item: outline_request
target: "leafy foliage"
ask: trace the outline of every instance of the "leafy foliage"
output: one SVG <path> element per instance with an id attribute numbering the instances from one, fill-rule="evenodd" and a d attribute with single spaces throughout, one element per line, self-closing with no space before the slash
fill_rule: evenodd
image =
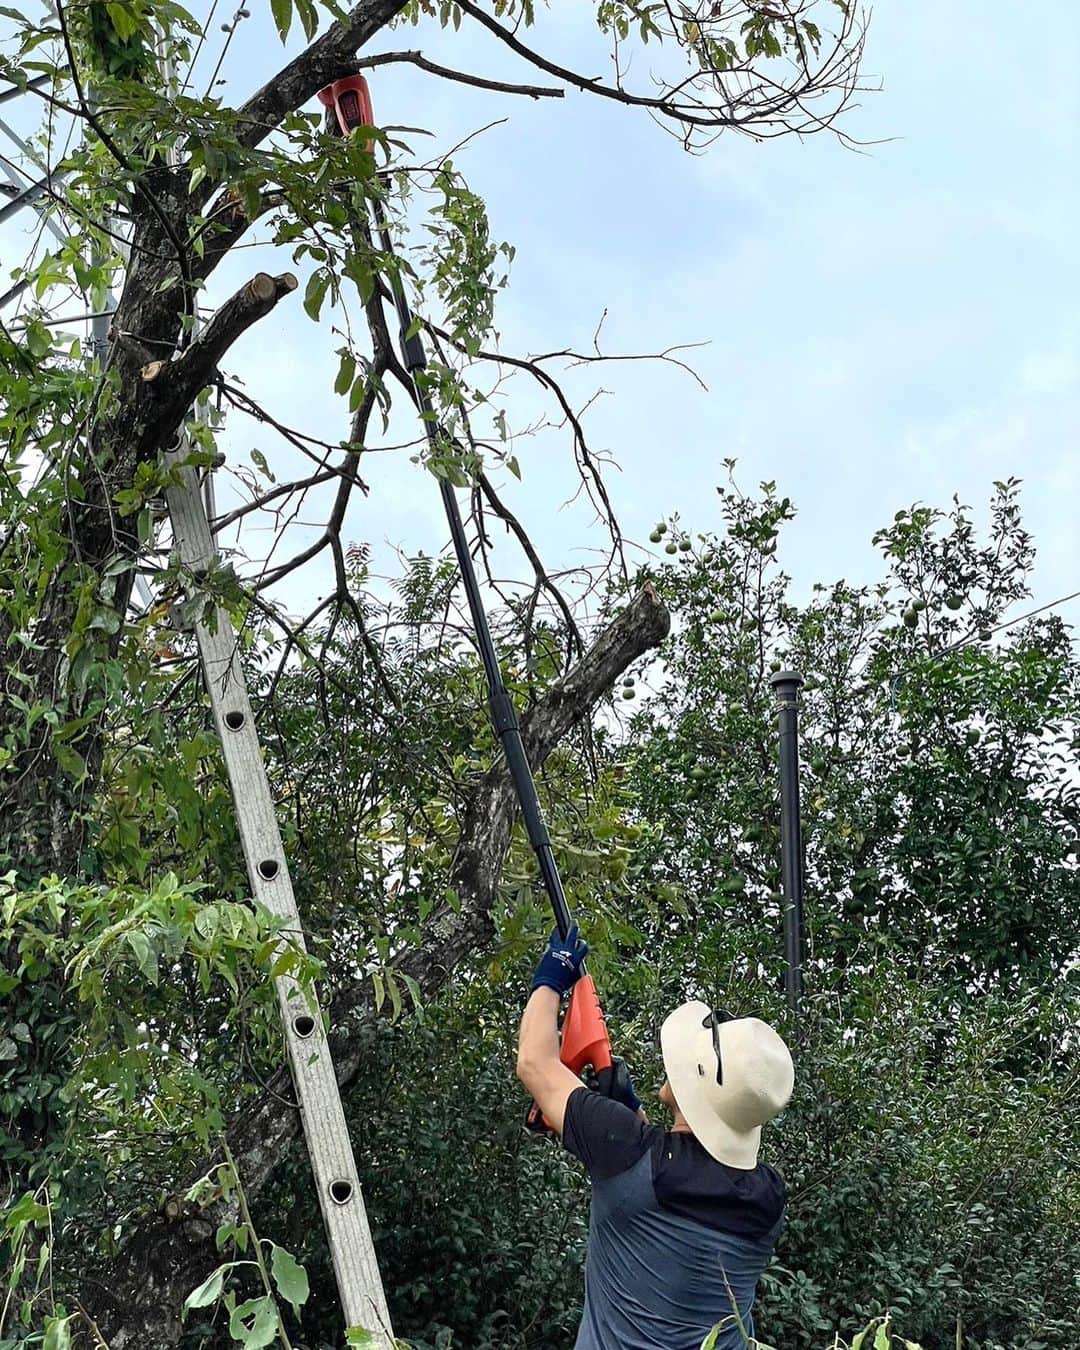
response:
<path id="1" fill-rule="evenodd" d="M 998 644 L 979 642 L 986 604 L 1022 604 L 1030 552 L 1014 510 L 1015 484 L 998 487 L 990 548 L 977 542 L 967 511 L 906 513 L 878 538 L 893 572 L 877 587 L 822 586 L 804 606 L 791 605 L 776 560 L 777 537 L 793 508 L 768 484 L 758 498 L 724 487 L 725 534 L 694 538 L 676 521 L 662 531 L 691 545 L 648 573 L 678 614 L 663 666 L 638 672 L 633 692 L 649 693 L 624 724 L 608 721 L 587 761 L 572 747 L 555 758 L 544 788 L 573 903 L 585 914 L 614 1034 L 647 1092 L 660 1082 L 654 1032 L 672 1002 L 694 994 L 785 1023 L 776 980 L 779 947 L 771 667 L 781 661 L 808 674 L 803 717 L 811 995 L 798 1040 L 798 1096 L 769 1143 L 791 1189 L 788 1230 L 759 1295 L 758 1323 L 768 1343 L 809 1348 L 862 1314 L 894 1312 L 906 1335 L 935 1347 L 960 1328 L 970 1350 L 1072 1344 L 1077 1293 L 1067 1255 L 1077 1244 L 1076 981 L 1073 971 L 1075 797 L 1066 750 L 1077 667 L 1065 627 L 1054 617 L 1020 623 Z M 441 624 L 450 572 L 421 557 L 402 580 L 400 607 L 366 593 L 361 553 L 355 577 L 368 622 L 385 632 L 379 659 L 399 702 L 380 685 L 357 630 L 341 627 L 318 665 L 252 666 L 254 684 L 273 699 L 272 773 L 288 817 L 298 887 L 331 990 L 366 970 L 394 1022 L 369 1039 L 367 1068 L 348 1105 L 396 1327 L 417 1346 L 545 1347 L 564 1344 L 577 1319 L 586 1212 L 582 1180 L 565 1158 L 526 1139 L 511 1082 L 516 1013 L 546 916 L 530 889 L 532 858 L 519 840 L 503 880 L 497 948 L 479 953 L 434 1006 L 394 978 L 393 959 L 417 938 L 453 848 L 461 792 L 495 754 L 472 654 Z M 112 787 L 95 812 L 99 867 L 119 877 L 177 864 L 177 829 L 190 829 L 190 870 L 141 890 L 120 880 L 74 890 L 55 880 L 5 883 L 6 988 L 17 1016 L 0 1039 L 11 1159 L 29 1166 L 29 1137 L 52 1141 L 34 1163 L 38 1184 L 6 1211 L 7 1239 L 30 1321 L 46 1219 L 65 1236 L 45 1256 L 56 1289 L 87 1242 L 106 1256 L 132 1207 L 214 1131 L 236 1097 L 238 1061 L 268 1071 L 277 1055 L 263 977 L 278 948 L 272 926 L 246 907 L 236 841 L 221 830 L 223 787 L 198 706 L 163 721 L 129 697 L 117 744 L 151 719 L 154 752 L 106 755 Z M 334 1345 L 334 1295 L 303 1156 L 295 1158 L 256 1216 L 267 1253 L 296 1252 L 310 1279 L 305 1333 Z M 230 1309 L 237 1333 L 258 1338 L 272 1325 L 257 1290 Z M 520 700 L 561 671 L 559 658 L 507 667 Z M 45 1045 L 61 1035 L 81 1053 L 50 1066 Z M 521 652 L 518 622 L 507 614 L 499 645 Z M 901 618 L 913 598 L 927 599 L 915 630 Z M 963 575 L 969 615 L 947 603 Z M 204 901 L 203 877 L 232 900 Z M 99 1196 L 108 1184 L 114 1201 L 106 1224 Z"/>
<path id="2" fill-rule="evenodd" d="M 510 1083 L 514 1026 L 531 951 L 546 926 L 527 843 L 516 837 L 495 906 L 496 945 L 474 952 L 436 1005 L 397 968 L 441 902 L 469 791 L 496 757 L 478 668 L 452 612 L 453 571 L 443 560 L 414 559 L 388 602 L 336 534 L 337 609 L 275 638 L 264 603 L 226 559 L 197 578 L 153 550 L 160 496 L 177 474 L 159 456 L 192 401 L 206 414 L 189 433 L 192 466 L 214 463 L 220 426 L 209 392 L 251 412 L 214 355 L 169 421 L 159 396 L 197 351 L 195 304 L 218 265 L 251 230 L 304 272 L 303 309 L 342 332 L 334 390 L 350 420 L 338 477 L 351 485 L 372 418 L 390 427 L 390 364 L 369 308 L 381 285 L 401 277 L 439 338 L 424 380 L 447 429 L 461 435 L 417 456 L 441 480 L 472 486 L 486 461 L 511 469 L 505 414 L 477 377 L 513 251 L 492 237 L 486 206 L 445 155 L 424 164 L 387 128 L 341 140 L 304 106 L 314 84 L 297 83 L 286 106 L 243 110 L 154 78 L 161 49 L 180 69 L 196 58 L 206 33 L 172 0 L 90 0 L 37 22 L 14 10 L 0 72 L 21 88 L 43 75 L 48 115 L 38 147 L 65 179 L 46 209 L 65 241 L 14 270 L 26 298 L 18 327 L 0 329 L 0 645 L 0 1176 L 0 1350 L 65 1350 L 88 1330 L 74 1300 L 88 1272 L 101 1277 L 145 1210 L 177 1203 L 177 1186 L 281 1057 L 268 976 L 288 969 L 325 1001 L 368 982 L 383 1020 L 366 1028 L 368 1063 L 349 1103 L 396 1324 L 419 1345 L 555 1350 L 575 1328 L 585 1234 L 585 1188 L 564 1157 L 526 1141 Z M 923 1343 L 1055 1350 L 1076 1343 L 1078 925 L 1077 664 L 1070 633 L 1056 616 L 1015 623 L 1034 556 L 1012 480 L 996 485 L 985 541 L 966 507 L 912 506 L 876 535 L 885 567 L 879 585 L 822 584 L 796 604 L 776 555 L 794 506 L 769 483 L 754 497 L 724 484 L 718 535 L 660 521 L 664 553 L 643 570 L 678 614 L 662 665 L 629 676 L 615 710 L 551 756 L 542 790 L 572 902 L 586 917 L 615 1035 L 646 1085 L 657 1085 L 654 1032 L 667 1007 L 690 993 L 785 1022 L 776 982 L 780 904 L 771 673 L 783 663 L 803 670 L 811 997 L 798 1035 L 800 1092 L 770 1143 L 793 1191 L 788 1234 L 761 1292 L 761 1332 L 779 1346 L 807 1347 L 840 1330 L 855 1350 L 889 1350 L 891 1309 Z M 670 6 L 602 2 L 594 14 L 617 59 L 628 41 L 678 68 L 644 95 L 565 72 L 565 84 L 650 108 L 692 145 L 731 125 L 759 134 L 826 128 L 854 90 L 861 37 L 851 4 Z M 289 1157 L 254 1222 L 230 1164 L 179 1195 L 183 1205 L 235 1189 L 239 1215 L 216 1232 L 223 1265 L 187 1297 L 189 1344 L 286 1344 L 301 1312 L 307 1337 L 338 1343 L 336 1305 L 305 1165 Z M 184 625 L 223 604 L 251 678 L 314 957 L 303 958 L 274 919 L 250 903 L 230 802 Z M 516 701 L 525 704 L 563 673 L 567 632 L 509 604 L 497 624 Z M 457 26 L 479 14 L 519 48 L 538 17 L 531 0 L 475 5 L 412 0 L 400 21 Z M 60 294 L 105 309 L 110 288 L 123 292 L 109 351 L 88 351 L 52 319 Z M 340 34 L 336 0 L 270 0 L 277 33 Z M 384 195 L 397 256 L 374 244 L 364 213 L 371 195 Z M 136 565 L 153 562 L 156 597 L 136 613 L 130 603 Z M 57 109 L 78 133 L 59 151 Z"/>

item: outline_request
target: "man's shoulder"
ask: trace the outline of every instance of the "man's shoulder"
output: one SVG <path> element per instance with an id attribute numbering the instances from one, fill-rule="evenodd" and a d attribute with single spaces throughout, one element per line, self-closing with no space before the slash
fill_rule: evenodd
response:
<path id="1" fill-rule="evenodd" d="M 635 1165 L 665 1135 L 661 1128 L 651 1124 L 624 1105 L 583 1086 L 571 1093 L 567 1101 L 563 1130 L 563 1143 L 567 1150 L 580 1159 L 594 1179 L 608 1179 Z"/>
<path id="2" fill-rule="evenodd" d="M 754 1238 L 762 1237 L 774 1230 L 782 1218 L 786 1201 L 786 1190 L 781 1174 L 767 1163 L 759 1162 L 754 1169 L 738 1169 L 715 1160 L 691 1134 L 667 1132 L 654 1169 L 654 1185 L 658 1203 L 664 1208 L 714 1228 Z"/>

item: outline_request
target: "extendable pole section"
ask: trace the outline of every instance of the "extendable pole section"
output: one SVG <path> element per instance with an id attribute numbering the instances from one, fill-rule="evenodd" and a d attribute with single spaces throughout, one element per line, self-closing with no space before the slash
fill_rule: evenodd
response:
<path id="1" fill-rule="evenodd" d="M 783 918 L 785 964 L 785 991 L 789 1009 L 797 1017 L 803 989 L 803 970 L 804 927 L 803 904 L 804 870 L 800 806 L 798 723 L 798 692 L 803 683 L 803 676 L 791 671 L 779 671 L 771 677 L 770 683 L 776 695 L 778 707 L 781 796 L 781 814 Z"/>
<path id="2" fill-rule="evenodd" d="M 565 937 L 573 922 L 521 736 L 517 714 L 502 677 L 454 488 L 446 479 L 439 478 L 439 486 L 489 692 L 489 709 L 513 782 L 527 832 L 560 935 Z M 575 986 L 563 1026 L 563 1061 L 578 1072 L 589 1063 L 599 1075 L 612 1067 L 611 1049 L 592 977 L 584 976 Z M 427 367 L 425 352 L 398 271 L 390 270 L 389 282 L 399 323 L 402 354 L 431 448 L 440 449 L 448 439 L 440 426 L 421 374 Z M 366 80 L 358 74 L 339 80 L 319 93 L 320 103 L 334 111 L 342 135 L 373 125 L 372 108 Z M 369 198 L 382 250 L 390 257 L 395 256 L 381 197 Z"/>

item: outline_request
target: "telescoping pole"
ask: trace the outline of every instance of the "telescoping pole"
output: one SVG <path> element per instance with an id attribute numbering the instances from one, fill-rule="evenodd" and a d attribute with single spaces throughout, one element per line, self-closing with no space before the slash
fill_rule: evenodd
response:
<path id="1" fill-rule="evenodd" d="M 803 989 L 804 922 L 803 907 L 804 870 L 800 803 L 798 724 L 798 692 L 803 683 L 803 676 L 791 671 L 779 671 L 769 680 L 776 696 L 778 708 L 781 800 L 781 828 L 784 950 L 785 958 L 785 990 L 788 1008 L 797 1017 Z"/>
<path id="2" fill-rule="evenodd" d="M 491 718 L 509 768 L 527 832 L 560 935 L 565 937 L 573 923 L 521 736 L 517 715 L 502 677 L 454 488 L 446 479 L 439 478 L 439 487 L 466 596 L 488 687 Z M 602 1080 L 612 1071 L 611 1049 L 592 978 L 585 974 L 575 985 L 563 1029 L 563 1061 L 577 1073 L 589 1063 Z M 437 449 L 446 442 L 421 375 L 427 365 L 425 352 L 399 274 L 391 270 L 389 282 L 400 329 L 402 355 L 431 447 Z M 334 113 L 342 135 L 374 123 L 367 81 L 358 74 L 341 79 L 319 92 L 320 102 Z M 386 255 L 394 256 L 382 199 L 373 195 L 371 205 L 381 246 Z"/>

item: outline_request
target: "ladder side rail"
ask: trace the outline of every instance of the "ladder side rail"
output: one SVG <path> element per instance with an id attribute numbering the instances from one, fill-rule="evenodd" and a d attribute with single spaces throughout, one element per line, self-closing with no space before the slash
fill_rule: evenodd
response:
<path id="1" fill-rule="evenodd" d="M 390 1320 L 337 1082 L 321 1014 L 310 1007 L 297 981 L 288 974 L 274 979 L 304 1129 L 346 1324 L 364 1327 L 374 1335 L 379 1350 L 390 1350 L 393 1340 Z M 254 899 L 286 921 L 289 939 L 305 950 L 302 928 L 230 616 L 218 607 L 213 625 L 196 622 L 195 629 L 207 688 L 233 796 L 244 855 Z M 165 490 L 174 536 L 183 564 L 197 576 L 206 572 L 216 555 L 196 472 L 190 465 L 181 468 L 182 485 Z M 181 460 L 187 447 L 186 436 L 170 459 Z"/>

